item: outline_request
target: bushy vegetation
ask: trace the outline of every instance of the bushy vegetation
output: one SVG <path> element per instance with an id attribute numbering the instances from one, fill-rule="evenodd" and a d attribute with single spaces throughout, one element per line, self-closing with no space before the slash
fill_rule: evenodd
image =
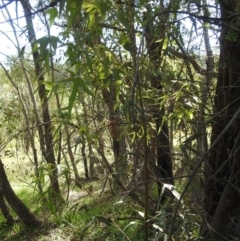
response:
<path id="1" fill-rule="evenodd" d="M 11 54 L 6 53 L 4 62 L 0 63 L 2 87 L 0 95 L 0 176 L 1 240 L 142 240 L 147 241 L 172 240 L 237 240 L 240 235 L 238 221 L 240 196 L 239 189 L 240 127 L 239 123 L 240 89 L 239 85 L 240 73 L 239 65 L 240 61 L 239 2 L 234 0 L 202 1 L 177 0 L 161 1 L 116 1 L 104 0 L 79 1 L 75 0 L 39 1 L 20 0 L 16 1 L 3 1 L 0 14 L 10 32 L 1 30 L 1 38 L 5 38 L 16 52 Z"/>

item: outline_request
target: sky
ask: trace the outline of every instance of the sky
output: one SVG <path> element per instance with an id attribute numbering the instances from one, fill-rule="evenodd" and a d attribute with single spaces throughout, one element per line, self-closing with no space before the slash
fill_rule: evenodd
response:
<path id="1" fill-rule="evenodd" d="M 0 9 L 0 60 L 2 64 L 7 62 L 7 56 L 17 56 L 17 51 L 14 45 L 11 41 L 14 41 L 15 39 L 12 29 L 8 21 L 9 18 L 6 13 L 5 9 Z M 25 46 L 30 47 L 28 41 L 26 37 L 26 31 L 23 35 L 22 31 L 26 25 L 23 10 L 20 3 L 18 3 L 18 7 L 17 12 L 15 1 L 7 7 L 10 15 L 12 19 L 16 19 L 14 21 L 17 27 L 18 33 L 17 33 L 21 48 Z M 34 25 L 36 34 L 38 39 L 39 38 L 47 35 L 46 34 L 43 27 L 39 21 L 37 21 L 38 17 L 34 17 Z M 59 32 L 55 26 L 51 26 L 51 34 L 57 36 Z M 197 42 L 202 41 L 202 30 L 200 25 L 199 34 L 200 34 L 195 41 L 197 45 Z M 211 42 L 212 47 L 218 46 L 218 42 L 216 36 Z M 192 26 L 192 22 L 185 20 L 189 22 L 186 25 Z M 205 50 L 203 44 L 202 46 L 203 50 L 203 55 Z M 16 12 L 18 16 L 18 19 L 16 15 Z M 194 44 L 193 40 L 191 44 Z"/>
<path id="2" fill-rule="evenodd" d="M 12 56 L 17 55 L 17 51 L 13 43 L 11 42 L 14 41 L 15 43 L 15 39 L 12 28 L 8 22 L 9 18 L 5 10 L 6 9 L 0 9 L 0 62 L 2 63 L 6 63 L 7 61 L 7 57 L 5 56 Z M 29 46 L 28 40 L 26 36 L 26 31 L 23 35 L 22 30 L 26 25 L 23 10 L 20 3 L 18 3 L 18 10 L 16 11 L 16 5 L 14 1 L 12 4 L 11 4 L 7 7 L 10 15 L 13 20 L 14 18 L 14 23 L 16 27 L 17 31 L 17 35 L 21 46 L 21 48 L 25 46 Z M 38 38 L 42 37 L 46 35 L 43 28 L 37 19 L 38 18 L 34 18 L 34 24 L 35 30 L 37 37 Z M 58 32 L 56 27 L 52 26 L 51 29 L 51 34 L 54 35 L 58 35 Z M 18 13 L 18 17 L 17 19 L 16 13 L 17 11 Z"/>

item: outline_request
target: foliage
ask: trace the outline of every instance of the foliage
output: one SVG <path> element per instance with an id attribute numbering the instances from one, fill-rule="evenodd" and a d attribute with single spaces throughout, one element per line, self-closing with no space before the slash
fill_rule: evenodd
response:
<path id="1" fill-rule="evenodd" d="M 183 191 L 184 196 L 168 187 L 183 186 L 197 173 L 191 174 L 200 159 L 207 152 L 212 118 L 214 114 L 213 101 L 216 73 L 209 54 L 211 47 L 206 44 L 209 40 L 208 29 L 215 33 L 212 23 L 218 18 L 217 3 L 208 4 L 204 1 L 122 1 L 96 0 L 88 1 L 64 0 L 48 2 L 44 1 L 21 1 L 15 5 L 24 10 L 27 26 L 22 27 L 18 19 L 18 8 L 16 12 L 16 20 L 10 17 L 7 4 L 3 9 L 11 20 L 7 20 L 16 40 L 12 40 L 18 53 L 17 57 L 8 57 L 8 66 L 1 65 L 4 84 L 8 90 L 8 98 L 0 95 L 0 129 L 5 134 L 1 138 L 1 149 L 7 153 L 7 144 L 21 143 L 19 148 L 28 157 L 32 167 L 31 176 L 23 181 L 33 188 L 33 204 L 25 203 L 35 211 L 35 202 L 39 203 L 37 214 L 46 217 L 63 229 L 74 231 L 74 239 L 95 240 L 99 237 L 105 240 L 156 240 L 161 239 L 198 240 L 202 207 L 195 199 L 196 189 L 202 194 L 204 187 L 199 179 L 203 178 L 203 168 L 199 170 L 188 193 Z M 97 179 L 97 188 L 102 194 L 106 190 L 116 196 L 113 197 L 95 197 L 90 201 L 92 191 L 87 181 Z M 89 199 L 85 198 L 74 204 L 68 201 L 71 190 L 87 193 Z M 29 44 L 19 42 L 17 28 L 28 37 Z M 230 30 L 226 36 L 227 40 L 236 42 L 238 35 Z M 36 37 L 36 27 L 38 23 L 44 30 L 44 36 Z M 202 41 L 205 41 L 205 54 L 202 53 Z M 24 193 L 19 193 L 20 198 L 26 199 Z M 179 203 L 183 197 L 185 202 Z"/>

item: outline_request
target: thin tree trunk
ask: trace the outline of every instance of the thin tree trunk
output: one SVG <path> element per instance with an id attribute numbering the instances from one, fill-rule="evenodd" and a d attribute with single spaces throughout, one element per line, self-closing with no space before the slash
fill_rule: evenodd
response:
<path id="1" fill-rule="evenodd" d="M 28 37 L 29 43 L 31 43 L 33 59 L 35 68 L 35 72 L 38 80 L 38 91 L 41 102 L 42 116 L 44 124 L 44 137 L 46 152 L 44 156 L 51 169 L 51 173 L 49 174 L 52 191 L 52 197 L 55 203 L 59 199 L 60 195 L 60 189 L 58 179 L 58 174 L 54 152 L 53 145 L 53 140 L 51 120 L 50 116 L 48 103 L 47 94 L 44 83 L 44 76 L 42 70 L 42 64 L 40 58 L 39 52 L 34 50 L 34 43 L 36 40 L 36 35 L 34 29 L 32 18 L 31 7 L 29 0 L 20 0 L 21 3 L 24 10 L 28 33 Z"/>
<path id="2" fill-rule="evenodd" d="M 102 94 L 106 103 L 108 107 L 109 117 L 109 129 L 112 140 L 112 144 L 114 155 L 115 176 L 116 175 L 118 175 L 118 178 L 121 182 L 126 183 L 127 179 L 127 164 L 126 147 L 125 138 L 122 132 L 121 131 L 121 119 L 118 112 L 114 109 L 114 105 L 116 101 L 116 93 L 114 87 L 109 92 L 106 88 L 102 90 Z"/>
<path id="3" fill-rule="evenodd" d="M 17 91 L 18 97 L 22 106 L 22 109 L 25 120 L 27 125 L 26 127 L 26 131 L 30 139 L 30 142 L 33 154 L 33 158 L 35 167 L 35 174 L 37 178 L 37 186 L 40 193 L 42 193 L 43 192 L 41 183 L 39 177 L 38 160 L 37 153 L 35 145 L 34 134 L 34 129 L 35 128 L 31 127 L 31 123 L 28 116 L 27 108 L 26 108 L 22 93 L 20 92 L 19 88 L 11 77 L 8 72 L 2 64 L 0 64 L 4 70 L 6 75 L 11 83 Z"/>
<path id="4" fill-rule="evenodd" d="M 154 121 L 155 119 L 156 127 L 155 141 L 156 145 L 156 163 L 160 171 L 154 173 L 158 173 L 160 174 L 156 177 L 160 179 L 164 177 L 164 182 L 168 183 L 173 184 L 172 160 L 171 151 L 171 146 L 169 137 L 168 122 L 164 118 L 165 114 L 165 107 L 163 106 L 159 109 L 159 103 L 152 103 L 152 114 Z M 147 46 L 148 54 L 152 65 L 154 69 L 149 75 L 151 82 L 151 87 L 158 91 L 159 95 L 163 95 L 163 89 L 161 71 L 158 66 L 161 66 L 161 59 L 163 40 L 161 44 L 156 42 L 156 38 L 164 39 L 167 32 L 165 23 L 164 25 L 162 19 L 159 25 L 158 33 L 161 35 L 156 34 L 153 30 L 152 32 L 151 29 L 154 29 L 152 21 L 151 23 L 150 21 L 146 30 L 145 35 Z M 159 195 L 161 192 L 162 184 L 158 181 L 159 187 Z M 169 17 L 168 13 L 163 17 L 167 20 Z M 171 9 L 171 3 L 170 1 L 168 8 Z M 151 9 L 149 6 L 149 12 Z M 164 201 L 164 197 L 162 200 Z M 165 8 L 164 6 L 161 7 Z"/>
<path id="5" fill-rule="evenodd" d="M 89 166 L 89 178 L 92 178 L 94 174 L 94 158 L 93 158 L 94 156 L 92 148 L 92 142 L 91 144 L 92 140 L 88 137 L 92 134 L 91 133 L 87 133 L 86 135 L 86 139 L 88 148 Z M 88 125 L 88 113 L 87 109 L 86 105 L 87 106 L 85 101 L 84 98 L 81 98 L 81 102 L 83 110 L 84 116 L 83 114 L 84 123 L 87 127 Z"/>
<path id="6" fill-rule="evenodd" d="M 41 182 L 39 176 L 39 166 L 37 152 L 35 142 L 35 134 L 34 127 L 31 127 L 32 122 L 29 119 L 29 113 L 30 109 L 26 105 L 27 101 L 26 99 L 19 89 L 19 87 L 14 81 L 11 77 L 6 69 L 2 66 L 9 80 L 16 90 L 21 103 L 26 123 L 26 136 L 29 137 L 32 150 L 35 169 L 35 173 L 37 180 L 37 186 L 40 193 L 42 193 L 43 192 Z M 42 125 L 38 112 L 38 110 L 31 81 L 30 80 L 26 71 L 26 69 L 24 66 L 24 57 L 20 57 L 20 62 L 22 69 L 23 73 L 27 82 L 28 89 L 30 93 L 30 100 L 32 100 L 33 108 L 37 123 L 37 127 L 39 135 L 40 145 L 44 153 L 45 148 L 44 145 L 43 136 Z M 14 35 L 18 52 L 19 56 L 21 51 L 20 45 L 15 26 L 11 20 L 10 24 L 13 30 Z M 5 9 L 10 20 L 11 16 L 7 8 L 6 7 Z"/>
<path id="7" fill-rule="evenodd" d="M 85 178 L 88 179 L 89 179 L 89 174 L 87 161 L 86 150 L 86 146 L 84 136 L 82 138 L 81 146 L 82 144 L 81 151 L 83 159 L 85 174 Z"/>
<path id="8" fill-rule="evenodd" d="M 71 145 L 70 137 L 71 137 L 69 130 L 67 123 L 65 126 L 67 139 L 66 138 L 68 153 L 70 159 L 71 165 L 72 166 L 75 179 L 75 182 L 77 186 L 80 181 L 80 179 L 76 164 L 74 156 Z M 80 185 L 79 188 L 81 188 Z"/>
<path id="9" fill-rule="evenodd" d="M 98 119 L 94 120 L 95 132 L 98 133 L 98 139 L 97 148 L 96 148 L 101 155 L 105 156 L 105 141 L 103 137 L 104 136 L 104 132 L 103 129 L 99 126 L 102 121 L 103 121 L 101 108 L 100 103 L 96 103 L 97 113 L 97 118 Z M 104 163 L 105 162 L 101 163 L 101 167 L 102 166 L 104 170 L 106 167 Z M 97 175 L 96 171 L 95 172 Z"/>
<path id="10" fill-rule="evenodd" d="M 197 150 L 200 157 L 201 158 L 206 152 L 208 148 L 207 133 L 207 125 L 205 119 L 205 113 L 209 92 L 209 88 L 211 84 L 213 78 L 214 68 L 214 60 L 213 53 L 211 47 L 208 29 L 207 24 L 208 23 L 204 23 L 203 28 L 203 34 L 205 46 L 207 57 L 206 63 L 207 65 L 207 73 L 205 81 L 205 83 L 203 83 L 201 95 L 201 100 L 200 109 L 197 121 L 198 121 L 197 126 L 197 133 L 201 135 L 200 136 L 197 140 Z M 204 15 L 206 18 L 209 17 L 209 12 L 206 5 L 207 5 L 206 0 L 203 0 L 204 10 Z M 206 158 L 205 163 L 205 172 L 208 172 L 208 167 L 206 163 L 208 162 Z"/>

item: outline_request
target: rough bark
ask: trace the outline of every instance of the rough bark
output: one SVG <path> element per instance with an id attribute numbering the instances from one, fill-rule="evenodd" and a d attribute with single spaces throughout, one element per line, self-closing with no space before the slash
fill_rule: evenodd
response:
<path id="1" fill-rule="evenodd" d="M 206 236 L 217 238 L 220 240 L 230 235 L 229 230 L 231 222 L 231 218 L 240 202 L 239 187 L 240 176 L 239 174 L 240 168 L 239 161 L 240 157 L 239 148 L 240 119 L 238 118 L 221 140 L 212 151 L 209 157 L 208 170 L 208 176 L 206 179 L 205 202 L 204 207 L 207 214 L 207 220 L 210 228 Z M 213 121 L 212 134 L 212 144 L 219 134 L 239 108 L 240 104 L 240 54 L 240 33 L 235 29 L 239 28 L 237 20 L 228 17 L 235 14 L 239 6 L 239 2 L 235 0 L 228 1 L 220 1 L 221 12 L 221 16 L 224 20 L 222 23 L 222 28 L 220 40 L 220 48 L 219 73 L 215 98 L 215 107 L 214 112 L 216 115 Z"/>
<path id="2" fill-rule="evenodd" d="M 11 207 L 16 213 L 21 220 L 22 220 L 25 225 L 30 226 L 39 226 L 41 223 L 35 216 L 33 213 L 31 213 L 27 206 L 19 199 L 13 190 L 7 178 L 2 161 L 0 159 L 0 196 L 2 193 L 2 195 L 7 201 Z M 9 216 L 6 211 L 5 215 L 6 214 L 9 218 Z"/>

